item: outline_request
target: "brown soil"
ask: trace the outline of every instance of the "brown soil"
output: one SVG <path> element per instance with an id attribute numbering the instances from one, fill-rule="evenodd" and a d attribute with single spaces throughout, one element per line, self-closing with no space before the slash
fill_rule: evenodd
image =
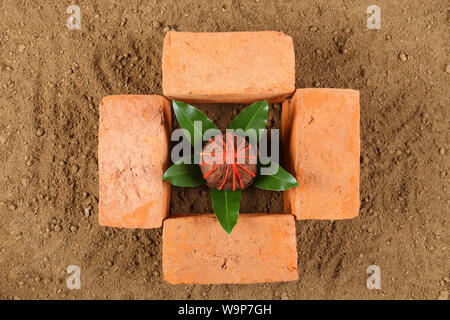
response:
<path id="1" fill-rule="evenodd" d="M 0 276 L 0 298 L 64 299 L 97 298 L 154 298 L 158 299 L 247 298 L 277 299 L 410 298 L 430 299 L 448 297 L 450 271 L 449 266 L 449 117 L 448 16 L 447 1 L 376 1 L 381 8 L 381 30 L 367 30 L 366 1 L 219 1 L 123 1 L 113 5 L 103 1 L 78 1 L 82 14 L 82 31 L 70 30 L 64 25 L 67 18 L 65 2 L 3 0 L 1 4 L 0 35 Z M 172 286 L 163 281 L 161 273 L 161 230 L 127 230 L 99 227 L 97 221 L 98 189 L 97 147 L 98 105 L 103 96 L 113 94 L 161 94 L 161 54 L 164 29 L 168 27 L 183 31 L 280 30 L 294 37 L 296 57 L 297 87 L 331 87 L 360 89 L 361 96 L 361 210 L 358 218 L 346 221 L 297 221 L 299 260 L 299 280 L 295 282 L 251 285 L 194 285 Z M 205 187 L 186 190 L 174 188 L 171 212 L 205 212 L 211 209 Z M 278 212 L 282 210 L 282 193 L 270 193 L 250 188 L 243 193 L 242 212 Z M 228 106 L 201 107 L 221 127 L 226 125 L 240 107 Z M 65 269 L 70 265 L 81 266 L 81 290 L 67 290 Z M 366 268 L 374 263 L 381 268 L 381 290 L 368 290 Z M 280 127 L 280 105 L 271 106 L 270 126 Z"/>

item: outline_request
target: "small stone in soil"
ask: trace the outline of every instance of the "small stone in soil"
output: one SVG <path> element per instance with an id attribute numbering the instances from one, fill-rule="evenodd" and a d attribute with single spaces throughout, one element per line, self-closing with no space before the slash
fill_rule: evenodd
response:
<path id="1" fill-rule="evenodd" d="M 43 136 L 45 132 L 44 129 L 40 128 L 38 128 L 37 133 L 38 138 L 39 137 Z"/>
<path id="2" fill-rule="evenodd" d="M 408 60 L 408 58 L 407 54 L 406 54 L 402 52 L 398 55 L 398 58 L 403 62 L 404 62 Z"/>

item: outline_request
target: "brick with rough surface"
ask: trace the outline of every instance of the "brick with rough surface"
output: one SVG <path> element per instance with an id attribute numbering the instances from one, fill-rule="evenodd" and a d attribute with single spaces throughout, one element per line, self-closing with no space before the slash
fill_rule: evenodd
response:
<path id="1" fill-rule="evenodd" d="M 214 32 L 210 33 L 178 32 L 171 31 L 166 34 L 164 41 L 162 60 L 162 84 L 164 95 L 171 99 L 180 100 L 186 102 L 200 102 L 249 103 L 266 99 L 270 102 L 281 102 L 295 91 L 295 57 L 292 37 L 280 32 L 273 31 L 251 32 Z"/>
<path id="2" fill-rule="evenodd" d="M 297 219 L 345 219 L 357 217 L 359 210 L 360 139 L 360 114 L 359 91 L 348 89 L 319 89 L 298 89 L 292 99 L 285 101 L 282 106 L 282 135 L 284 164 L 288 171 L 296 176 L 299 186 L 285 191 L 284 196 L 285 212 L 294 214 Z"/>
<path id="3" fill-rule="evenodd" d="M 224 231 L 213 214 L 198 214 L 171 217 L 164 221 L 163 232 L 163 245 L 162 262 L 164 279 L 171 284 L 201 284 L 250 283 L 292 281 L 298 279 L 297 264 L 296 233 L 294 217 L 288 214 L 240 214 L 237 223 L 230 236 Z"/>
<path id="4" fill-rule="evenodd" d="M 170 183 L 161 179 L 169 163 L 169 145 L 171 122 L 170 107 L 168 102 L 164 97 L 155 95 L 119 95 L 105 97 L 100 104 L 99 142 L 98 149 L 99 179 L 99 225 L 128 228 L 157 228 L 162 226 L 162 221 L 167 217 L 170 203 Z"/>

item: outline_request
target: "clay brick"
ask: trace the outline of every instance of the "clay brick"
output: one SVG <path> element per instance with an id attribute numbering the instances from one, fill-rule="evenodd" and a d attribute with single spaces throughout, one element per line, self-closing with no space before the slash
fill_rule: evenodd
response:
<path id="1" fill-rule="evenodd" d="M 98 147 L 99 182 L 99 225 L 128 228 L 157 228 L 162 226 L 162 221 L 168 214 L 170 199 L 170 184 L 166 181 L 162 181 L 162 176 L 169 163 L 169 143 L 171 127 L 171 118 L 169 102 L 163 96 L 151 95 L 119 95 L 105 97 L 100 104 L 99 142 Z"/>
<path id="2" fill-rule="evenodd" d="M 170 31 L 165 35 L 162 59 L 162 68 L 163 72 L 162 83 L 164 95 L 170 98 L 188 102 L 198 102 L 249 103 L 266 99 L 270 102 L 281 102 L 295 91 L 295 59 L 293 41 L 291 37 L 282 33 L 273 31 L 253 32 L 226 32 L 208 33 L 174 32 Z"/>
<path id="3" fill-rule="evenodd" d="M 296 176 L 299 186 L 289 190 L 284 193 L 285 212 L 294 214 L 297 219 L 346 219 L 356 217 L 359 211 L 360 136 L 359 124 L 360 118 L 359 91 L 347 89 L 322 89 L 298 89 L 292 99 L 285 101 L 282 106 L 282 136 L 284 164 L 288 170 Z"/>
<path id="4" fill-rule="evenodd" d="M 162 263 L 164 279 L 171 284 L 203 284 L 248 283 L 291 281 L 298 279 L 297 264 L 297 254 L 294 216 L 286 214 L 241 214 L 235 227 L 230 236 L 223 230 L 213 214 L 197 214 L 171 217 L 164 221 L 163 234 L 163 242 Z"/>

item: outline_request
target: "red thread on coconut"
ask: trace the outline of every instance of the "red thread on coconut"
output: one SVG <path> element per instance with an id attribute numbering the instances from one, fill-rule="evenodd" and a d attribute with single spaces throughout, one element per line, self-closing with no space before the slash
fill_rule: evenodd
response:
<path id="1" fill-rule="evenodd" d="M 198 165 L 201 166 L 215 164 L 213 168 L 212 168 L 203 175 L 203 178 L 206 179 L 214 173 L 221 166 L 226 164 L 225 174 L 221 177 L 218 183 L 217 189 L 221 191 L 228 180 L 228 176 L 231 168 L 232 190 L 236 190 L 236 180 L 239 184 L 239 188 L 244 189 L 244 184 L 239 170 L 242 169 L 252 177 L 256 176 L 255 174 L 240 163 L 244 159 L 244 165 L 246 160 L 257 159 L 256 156 L 245 155 L 245 151 L 252 149 L 252 145 L 249 145 L 244 148 L 246 140 L 243 137 L 235 151 L 234 144 L 235 136 L 229 132 L 227 132 L 227 137 L 226 142 L 222 135 L 218 135 L 208 141 L 220 149 L 209 152 L 202 151 L 200 156 L 206 156 L 215 157 L 214 161 L 204 161 Z M 220 162 L 215 161 L 221 156 Z M 220 142 L 220 146 L 217 142 Z"/>

